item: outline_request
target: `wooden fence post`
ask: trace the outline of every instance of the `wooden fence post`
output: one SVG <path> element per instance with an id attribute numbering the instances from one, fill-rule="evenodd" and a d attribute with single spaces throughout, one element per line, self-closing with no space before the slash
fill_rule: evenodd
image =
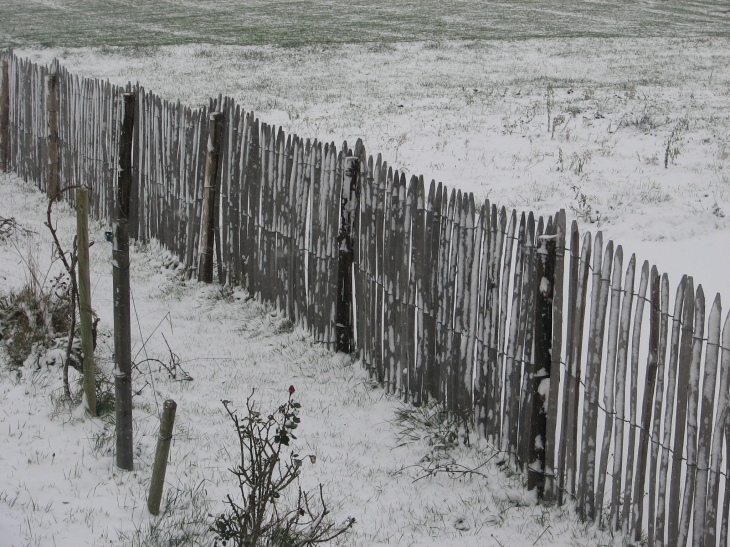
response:
<path id="1" fill-rule="evenodd" d="M 119 146 L 119 162 L 113 246 L 113 284 L 114 324 L 116 419 L 116 432 L 117 466 L 122 469 L 133 470 L 133 425 L 132 421 L 131 350 L 129 265 L 129 241 L 128 226 L 132 169 L 131 160 L 135 102 L 136 97 L 134 93 L 123 93 L 123 118 Z"/>
<path id="2" fill-rule="evenodd" d="M 148 508 L 151 514 L 158 516 L 164 483 L 168 457 L 177 405 L 174 400 L 169 399 L 164 402 L 156 451 L 147 503 Z"/>
<path id="3" fill-rule="evenodd" d="M 210 112 L 208 126 L 208 140 L 204 187 L 199 254 L 198 281 L 209 283 L 213 281 L 213 253 L 215 229 L 218 220 L 214 214 L 216 209 L 215 204 L 216 200 L 218 164 L 220 141 L 220 130 L 223 114 L 220 112 Z"/>
<path id="4" fill-rule="evenodd" d="M 92 330 L 92 316 L 90 282 L 89 265 L 88 207 L 88 188 L 76 188 L 76 195 L 78 266 L 78 280 L 81 340 L 83 353 L 83 367 L 84 393 L 89 413 L 93 416 L 97 416 L 96 405 L 95 371 L 93 337 Z"/>
<path id="5" fill-rule="evenodd" d="M 0 158 L 2 162 L 2 170 L 6 172 L 10 171 L 10 167 L 9 110 L 9 92 L 10 88 L 9 73 L 9 63 L 5 59 L 0 66 L 2 81 L 2 88 L 0 88 Z"/>
<path id="6" fill-rule="evenodd" d="M 58 105 L 57 78 L 56 74 L 50 74 L 46 76 L 46 104 L 48 116 L 48 165 L 46 187 L 47 198 L 52 199 L 60 191 L 59 176 L 58 131 Z"/>
<path id="7" fill-rule="evenodd" d="M 547 234 L 538 237 L 538 241 L 535 284 L 536 302 L 534 367 L 535 373 L 532 386 L 533 400 L 530 424 L 528 470 L 528 490 L 538 489 L 538 495 L 542 497 L 545 484 L 545 451 L 546 443 L 549 393 L 552 373 L 552 360 L 553 292 L 555 273 L 557 226 L 549 225 Z"/>
<path id="8" fill-rule="evenodd" d="M 353 341 L 352 302 L 352 270 L 354 253 L 353 238 L 353 228 L 359 200 L 358 176 L 360 169 L 360 162 L 357 156 L 350 156 L 345 159 L 344 181 L 343 179 L 340 211 L 341 217 L 339 234 L 337 239 L 339 251 L 338 270 L 338 288 L 336 310 L 336 351 L 350 353 Z"/>

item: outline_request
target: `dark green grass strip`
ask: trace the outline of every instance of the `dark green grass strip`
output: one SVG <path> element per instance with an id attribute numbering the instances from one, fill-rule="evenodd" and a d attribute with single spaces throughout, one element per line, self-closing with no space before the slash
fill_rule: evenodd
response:
<path id="1" fill-rule="evenodd" d="M 0 0 L 0 47 L 40 46 L 59 47 L 174 45 L 192 43 L 293 46 L 339 43 L 389 42 L 426 40 L 498 40 L 543 37 L 697 37 L 726 36 L 730 27 L 730 5 L 725 1 L 703 1 L 689 2 L 677 0 L 592 2 L 583 0 L 524 0 L 491 2 L 476 0 L 428 0 L 408 1 L 376 0 L 343 2 L 332 0 L 165 1 L 161 0 L 66 0 L 42 1 Z"/>

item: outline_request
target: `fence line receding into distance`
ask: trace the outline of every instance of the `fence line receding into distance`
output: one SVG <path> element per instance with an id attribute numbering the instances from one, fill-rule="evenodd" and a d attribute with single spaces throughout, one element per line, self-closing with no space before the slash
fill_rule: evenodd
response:
<path id="1" fill-rule="evenodd" d="M 530 489 L 561 504 L 574 500 L 580 516 L 654 545 L 727 545 L 730 507 L 730 458 L 728 396 L 730 385 L 730 314 L 722 326 L 720 296 L 715 297 L 708 315 L 702 288 L 683 276 L 672 301 L 669 278 L 597 233 L 580 235 L 575 221 L 568 227 L 563 210 L 546 219 L 475 201 L 472 195 L 393 170 L 381 157 L 367 156 L 360 140 L 352 148 L 292 136 L 263 122 L 229 98 L 219 97 L 200 110 L 165 100 L 142 88 L 74 76 L 56 62 L 44 67 L 5 52 L 0 55 L 0 159 L 3 166 L 44 190 L 57 172 L 60 187 L 77 184 L 91 185 L 91 213 L 109 221 L 113 212 L 122 91 L 136 93 L 129 235 L 139 240 L 158 239 L 194 275 L 198 269 L 204 193 L 216 196 L 211 208 L 214 249 L 218 281 L 246 288 L 254 296 L 277 307 L 330 349 L 351 348 L 384 388 L 416 404 L 438 401 L 504 454 L 507 464 L 523 470 Z M 218 142 L 215 192 L 203 192 L 209 143 Z M 59 157 L 48 160 L 49 106 L 54 107 Z M 220 138 L 209 139 L 209 117 L 220 112 Z M 49 105 L 47 75 L 56 85 Z"/>

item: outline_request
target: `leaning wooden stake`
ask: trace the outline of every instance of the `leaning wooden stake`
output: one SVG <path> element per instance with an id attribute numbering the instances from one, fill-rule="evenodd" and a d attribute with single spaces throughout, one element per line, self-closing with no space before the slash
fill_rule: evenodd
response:
<path id="1" fill-rule="evenodd" d="M 59 193 L 60 187 L 58 176 L 59 176 L 58 143 L 58 111 L 57 88 L 57 75 L 51 74 L 46 77 L 46 104 L 48 115 L 48 139 L 47 143 L 48 153 L 48 166 L 46 188 L 47 197 L 51 199 Z"/>
<path id="2" fill-rule="evenodd" d="M 10 88 L 9 73 L 9 65 L 8 61 L 3 61 L 0 65 L 0 74 L 2 77 L 2 86 L 0 89 L 0 159 L 2 163 L 2 170 L 6 172 L 10 170 L 10 153 L 9 130 L 9 92 Z"/>
<path id="3" fill-rule="evenodd" d="M 151 514 L 158 516 L 164 483 L 167 464 L 177 404 L 174 400 L 169 399 L 164 402 L 154 462 L 149 493 L 147 503 L 148 508 Z"/>
<path id="4" fill-rule="evenodd" d="M 78 278 L 80 321 L 81 338 L 83 357 L 84 394 L 88 411 L 93 416 L 97 415 L 96 406 L 95 370 L 92 325 L 92 316 L 90 282 L 89 265 L 88 205 L 88 188 L 76 188 L 76 195 L 78 266 Z"/>
<path id="5" fill-rule="evenodd" d="M 114 322 L 116 421 L 116 432 L 117 466 L 122 469 L 133 470 L 133 445 L 132 412 L 130 299 L 129 274 L 129 240 L 128 227 L 132 165 L 131 158 L 135 103 L 135 93 L 123 93 L 123 119 L 120 138 L 118 180 L 116 200 L 116 217 L 114 227 L 113 250 L 113 288 Z"/>
<path id="6" fill-rule="evenodd" d="M 336 324 L 336 351 L 347 353 L 351 352 L 353 337 L 353 331 L 351 307 L 352 297 L 352 268 L 354 255 L 353 240 L 353 228 L 359 200 L 358 175 L 360 168 L 360 162 L 358 156 L 353 156 L 345 158 L 344 182 L 343 180 L 340 212 L 341 218 L 338 239 L 339 256 L 338 269 L 338 284 Z"/>
<path id="7" fill-rule="evenodd" d="M 199 255 L 198 281 L 209 283 L 213 281 L 213 254 L 215 227 L 217 223 L 214 213 L 217 188 L 217 176 L 220 141 L 220 133 L 219 129 L 223 115 L 221 112 L 211 112 L 209 116 L 208 129 L 208 141 L 203 198 L 203 206 L 201 222 L 201 229 Z"/>

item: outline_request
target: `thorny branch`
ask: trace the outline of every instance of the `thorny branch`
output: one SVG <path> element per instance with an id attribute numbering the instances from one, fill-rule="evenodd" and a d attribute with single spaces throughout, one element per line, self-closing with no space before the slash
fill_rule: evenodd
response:
<path id="1" fill-rule="evenodd" d="M 80 185 L 72 185 L 59 190 L 56 194 L 49 199 L 47 210 L 47 219 L 45 223 L 51 233 L 54 243 L 57 252 L 71 281 L 70 310 L 70 326 L 66 351 L 63 367 L 63 375 L 64 393 L 67 399 L 71 399 L 70 387 L 68 377 L 68 370 L 76 325 L 76 304 L 78 297 L 78 290 L 76 272 L 76 266 L 78 259 L 76 237 L 74 238 L 72 251 L 68 254 L 64 251 L 58 238 L 57 232 L 52 221 L 52 211 L 54 203 L 60 199 L 65 192 L 79 188 L 89 188 L 88 186 Z"/>

